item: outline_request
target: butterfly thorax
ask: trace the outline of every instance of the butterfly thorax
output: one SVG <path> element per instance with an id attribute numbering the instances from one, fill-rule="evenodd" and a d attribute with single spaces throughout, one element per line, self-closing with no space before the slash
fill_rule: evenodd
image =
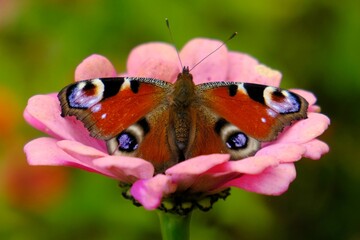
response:
<path id="1" fill-rule="evenodd" d="M 188 147 L 191 138 L 192 128 L 192 124 L 195 120 L 193 116 L 192 109 L 192 104 L 195 98 L 195 85 L 192 76 L 189 72 L 189 68 L 184 67 L 182 72 L 178 76 L 173 89 L 170 100 L 169 119 L 169 127 L 168 131 L 169 143 L 174 146 L 172 150 L 175 157 L 180 161 L 185 159 L 186 151 Z"/>
<path id="2" fill-rule="evenodd" d="M 188 67 L 184 67 L 182 72 L 178 74 L 177 80 L 176 81 L 174 85 L 174 89 L 171 96 L 172 100 L 171 103 L 177 107 L 180 107 L 187 108 L 192 102 L 195 96 L 195 85 L 193 81 L 193 77 L 189 72 L 189 71 Z"/>

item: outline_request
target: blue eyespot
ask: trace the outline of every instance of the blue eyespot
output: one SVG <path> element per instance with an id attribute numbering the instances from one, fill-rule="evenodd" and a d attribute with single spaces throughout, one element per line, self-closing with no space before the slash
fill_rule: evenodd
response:
<path id="1" fill-rule="evenodd" d="M 236 132 L 232 134 L 227 138 L 226 144 L 229 149 L 236 150 L 246 148 L 248 140 L 248 138 L 244 133 L 240 132 Z"/>
<path id="2" fill-rule="evenodd" d="M 118 136 L 117 140 L 118 142 L 118 147 L 119 151 L 126 152 L 132 152 L 134 151 L 139 147 L 137 139 L 131 133 L 127 132 L 123 132 Z"/>

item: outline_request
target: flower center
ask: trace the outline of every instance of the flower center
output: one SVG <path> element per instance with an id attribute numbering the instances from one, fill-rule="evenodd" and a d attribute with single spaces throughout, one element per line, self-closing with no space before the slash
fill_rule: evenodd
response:
<path id="1" fill-rule="evenodd" d="M 182 215 L 186 215 L 196 208 L 202 211 L 209 211 L 212 207 L 214 203 L 221 199 L 225 200 L 230 194 L 230 187 L 224 190 L 215 194 L 209 195 L 205 195 L 202 193 L 195 193 L 177 192 L 168 196 L 163 198 L 161 203 L 158 209 L 162 211 L 174 214 Z M 135 206 L 142 206 L 130 193 L 131 184 L 121 182 L 119 185 L 122 190 L 122 194 L 124 198 L 132 201 Z"/>

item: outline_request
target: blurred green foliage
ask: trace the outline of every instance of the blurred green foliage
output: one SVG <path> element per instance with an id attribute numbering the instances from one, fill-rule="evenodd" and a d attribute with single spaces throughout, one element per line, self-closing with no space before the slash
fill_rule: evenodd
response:
<path id="1" fill-rule="evenodd" d="M 150 41 L 171 41 L 164 23 L 165 16 L 170 19 L 176 44 L 181 47 L 190 39 L 201 36 L 223 40 L 236 30 L 240 34 L 227 45 L 232 50 L 249 53 L 265 64 L 283 72 L 282 86 L 286 88 L 296 87 L 310 90 L 316 94 L 323 111 L 332 119 L 332 126 L 321 138 L 331 146 L 331 152 L 316 163 L 306 159 L 297 163 L 298 176 L 287 193 L 279 197 L 261 196 L 235 189 L 226 201 L 215 204 L 214 209 L 207 213 L 195 212 L 190 233 L 193 239 L 360 239 L 360 177 L 359 122 L 360 82 L 360 2 L 349 0 L 339 1 L 313 0 L 204 1 L 169 1 L 63 0 L 33 1 L 29 0 L 0 0 L 0 104 L 1 108 L 0 169 L 0 239 L 160 239 L 160 231 L 156 214 L 134 206 L 122 198 L 116 182 L 97 175 L 74 169 L 60 168 L 56 184 L 37 189 L 32 188 L 33 175 L 28 173 L 35 167 L 27 167 L 21 148 L 28 140 L 43 135 L 25 124 L 21 114 L 28 98 L 35 94 L 55 92 L 72 81 L 75 67 L 86 57 L 96 52 L 109 58 L 120 72 L 126 70 L 126 58 L 131 49 L 139 44 Z M 45 194 L 45 202 L 33 201 L 32 196 L 36 190 L 38 195 Z"/>

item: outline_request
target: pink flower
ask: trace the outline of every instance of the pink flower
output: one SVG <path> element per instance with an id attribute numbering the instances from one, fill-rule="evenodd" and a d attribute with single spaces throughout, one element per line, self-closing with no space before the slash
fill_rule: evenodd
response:
<path id="1" fill-rule="evenodd" d="M 308 118 L 297 122 L 283 131 L 276 141 L 264 145 L 254 156 L 231 162 L 227 154 L 216 154 L 205 156 L 199 156 L 179 163 L 169 168 L 163 173 L 155 174 L 154 168 L 151 163 L 142 159 L 130 157 L 112 156 L 107 153 L 104 142 L 90 137 L 88 131 L 84 128 L 82 123 L 71 117 L 61 118 L 60 113 L 60 106 L 56 94 L 36 95 L 30 99 L 24 113 L 24 117 L 29 124 L 43 132 L 47 133 L 50 137 L 43 137 L 30 141 L 24 148 L 30 165 L 54 165 L 71 166 L 102 174 L 128 184 L 131 196 L 147 209 L 156 209 L 163 202 L 162 207 L 168 210 L 170 206 L 164 206 L 167 200 L 180 197 L 183 201 L 206 208 L 203 202 L 211 202 L 226 196 L 226 188 L 235 187 L 262 194 L 273 195 L 279 195 L 286 191 L 289 185 L 296 177 L 294 163 L 304 157 L 312 159 L 318 159 L 330 150 L 326 144 L 316 138 L 326 130 L 330 121 L 325 115 L 318 113 L 319 109 L 315 104 L 316 98 L 312 93 L 302 90 L 291 90 L 301 95 L 309 102 Z M 258 83 L 275 86 L 279 86 L 282 74 L 263 65 L 259 64 L 257 60 L 243 53 L 232 52 L 223 47 L 195 68 L 192 72 L 196 84 L 212 81 L 233 81 Z M 171 82 L 175 81 L 180 68 L 175 49 L 170 45 L 162 43 L 148 43 L 137 47 L 131 53 L 128 59 L 126 76 L 152 77 Z M 117 76 L 115 69 L 107 59 L 98 55 L 92 55 L 84 60 L 77 68 L 75 74 L 75 79 L 79 80 L 100 77 L 110 77 Z M 184 66 L 192 66 L 204 56 L 219 46 L 220 42 L 206 39 L 193 39 L 179 52 Z"/>

